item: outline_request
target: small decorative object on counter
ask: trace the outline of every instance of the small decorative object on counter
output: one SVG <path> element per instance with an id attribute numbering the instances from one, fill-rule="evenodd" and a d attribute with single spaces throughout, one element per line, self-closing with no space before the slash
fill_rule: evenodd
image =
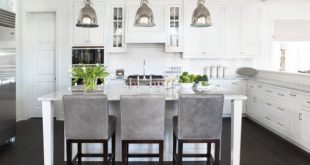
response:
<path id="1" fill-rule="evenodd" d="M 117 69 L 116 72 L 116 77 L 124 77 L 124 69 Z"/>
<path id="2" fill-rule="evenodd" d="M 217 78 L 217 67 L 216 66 L 212 66 L 210 70 L 211 70 L 210 78 Z"/>
<path id="3" fill-rule="evenodd" d="M 281 51 L 280 64 L 280 71 L 283 71 L 284 73 L 285 69 L 285 63 L 286 57 L 285 56 L 286 50 L 284 42 L 283 44 L 282 42 L 280 48 L 281 46 L 280 51 Z"/>
<path id="4" fill-rule="evenodd" d="M 217 78 L 224 78 L 224 75 L 223 77 L 224 73 L 224 67 L 220 66 L 218 66 L 217 69 Z"/>
<path id="5" fill-rule="evenodd" d="M 241 67 L 243 68 L 239 68 L 237 71 L 237 74 L 244 76 L 253 76 L 257 74 L 257 70 L 253 68 L 247 67 Z"/>
<path id="6" fill-rule="evenodd" d="M 185 92 L 193 91 L 193 88 L 197 88 L 199 86 L 208 86 L 208 76 L 206 75 L 200 75 L 190 74 L 187 72 L 183 72 L 183 73 L 180 77 L 179 83 L 180 83 L 182 93 L 183 92 L 187 91 Z"/>
<path id="7" fill-rule="evenodd" d="M 105 79 L 111 74 L 107 72 L 105 67 L 102 67 L 102 66 L 98 64 L 95 66 L 87 66 L 82 64 L 80 67 L 75 67 L 71 68 L 71 74 L 74 79 L 73 82 L 73 84 L 75 84 L 80 80 L 82 79 L 83 81 L 83 88 L 85 92 L 93 92 L 97 90 L 97 81 L 99 80 L 103 82 L 105 82 Z"/>

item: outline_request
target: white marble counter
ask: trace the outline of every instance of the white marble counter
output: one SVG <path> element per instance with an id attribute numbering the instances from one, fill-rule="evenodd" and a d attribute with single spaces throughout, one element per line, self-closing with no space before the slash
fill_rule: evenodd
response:
<path id="1" fill-rule="evenodd" d="M 178 100 L 178 96 L 180 93 L 183 94 L 194 94 L 194 92 L 179 92 L 179 89 L 167 89 L 163 87 L 151 87 L 153 88 L 145 87 L 139 87 L 141 88 L 134 87 L 130 88 L 126 86 L 118 85 L 108 85 L 104 87 L 104 90 L 101 90 L 94 93 L 85 93 L 81 91 L 73 91 L 69 89 L 65 89 L 61 90 L 42 96 L 37 99 L 40 101 L 57 101 L 62 100 L 63 96 L 63 95 L 84 94 L 105 94 L 108 96 L 108 100 L 111 101 L 119 101 L 121 95 L 150 95 L 157 94 L 164 95 L 166 96 L 166 100 Z M 232 92 L 228 90 L 215 88 L 215 89 L 207 93 L 210 94 L 224 94 L 226 100 L 236 99 L 243 100 L 247 99 L 247 97 L 241 94 Z"/>

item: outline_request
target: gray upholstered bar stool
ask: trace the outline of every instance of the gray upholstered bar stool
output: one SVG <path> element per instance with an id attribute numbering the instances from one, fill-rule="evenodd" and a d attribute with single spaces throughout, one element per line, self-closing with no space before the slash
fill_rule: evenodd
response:
<path id="1" fill-rule="evenodd" d="M 104 163 L 106 165 L 112 160 L 112 164 L 115 165 L 115 136 L 116 118 L 108 115 L 108 105 L 107 96 L 103 95 L 67 95 L 63 97 L 64 104 L 65 124 L 65 129 L 67 149 L 67 164 L 72 165 L 77 159 L 80 165 L 82 161 L 82 157 L 103 157 Z M 103 143 L 103 153 L 97 154 L 82 154 L 82 143 Z M 77 142 L 78 148 L 78 152 L 72 161 L 72 144 Z M 108 141 L 112 136 L 112 154 L 108 154 Z"/>
<path id="2" fill-rule="evenodd" d="M 224 99 L 224 95 L 179 95 L 179 109 L 178 116 L 173 118 L 173 164 L 177 163 L 178 165 L 182 165 L 182 157 L 204 157 L 208 158 L 208 162 L 211 162 L 212 157 L 211 152 L 211 144 L 215 142 L 215 147 L 214 164 L 219 165 L 220 145 L 221 141 L 222 127 L 222 119 Z M 207 154 L 183 154 L 183 143 L 207 143 Z M 176 153 L 177 144 L 178 142 L 178 153 Z"/>
<path id="3" fill-rule="evenodd" d="M 123 165 L 128 165 L 128 158 L 133 157 L 159 157 L 159 164 L 163 165 L 164 140 L 165 122 L 165 97 L 160 95 L 150 95 L 146 96 L 121 96 L 120 102 L 121 116 L 121 129 L 122 151 L 122 161 Z M 129 153 L 129 144 L 159 144 L 159 154 L 133 154 Z"/>

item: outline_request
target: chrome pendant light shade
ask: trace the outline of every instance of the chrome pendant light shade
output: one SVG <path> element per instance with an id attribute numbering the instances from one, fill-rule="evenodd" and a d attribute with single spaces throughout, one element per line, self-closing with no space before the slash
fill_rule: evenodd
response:
<path id="1" fill-rule="evenodd" d="M 92 28 L 99 27 L 97 21 L 97 17 L 96 13 L 94 9 L 91 5 L 91 4 L 90 0 L 86 0 L 85 2 L 85 6 L 80 10 L 80 13 L 77 24 L 76 25 L 77 27 Z"/>
<path id="2" fill-rule="evenodd" d="M 209 10 L 205 7 L 204 2 L 205 4 L 205 0 L 198 0 L 198 5 L 196 9 L 194 11 L 192 19 L 192 23 L 191 26 L 196 27 L 208 27 L 212 25 L 211 18 Z"/>
<path id="3" fill-rule="evenodd" d="M 134 26 L 141 27 L 154 27 L 155 25 L 154 21 L 154 17 L 152 9 L 148 6 L 148 0 L 141 0 L 141 5 L 139 9 L 137 11 Z"/>

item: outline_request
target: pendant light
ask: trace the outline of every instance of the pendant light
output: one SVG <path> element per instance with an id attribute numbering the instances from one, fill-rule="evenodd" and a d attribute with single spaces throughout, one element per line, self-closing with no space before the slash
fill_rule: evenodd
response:
<path id="1" fill-rule="evenodd" d="M 141 4 L 138 10 L 137 11 L 134 26 L 141 27 L 154 27 L 155 25 L 154 21 L 154 17 L 152 9 L 148 6 L 148 0 L 141 0 Z"/>
<path id="2" fill-rule="evenodd" d="M 211 18 L 209 10 L 205 7 L 205 0 L 198 0 L 198 5 L 196 9 L 194 11 L 192 18 L 192 22 L 191 26 L 196 27 L 208 27 L 212 25 Z"/>
<path id="3" fill-rule="evenodd" d="M 96 13 L 94 9 L 91 5 L 91 0 L 85 0 L 84 4 L 86 5 L 80 10 L 80 12 L 77 24 L 76 25 L 77 27 L 92 28 L 99 27 L 97 23 L 97 17 Z"/>

